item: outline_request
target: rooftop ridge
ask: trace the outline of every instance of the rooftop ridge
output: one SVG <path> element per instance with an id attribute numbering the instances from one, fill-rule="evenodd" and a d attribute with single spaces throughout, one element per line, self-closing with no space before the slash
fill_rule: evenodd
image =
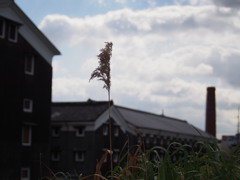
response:
<path id="1" fill-rule="evenodd" d="M 108 104 L 108 101 L 97 101 L 89 99 L 86 101 L 56 101 L 51 103 L 54 105 L 89 105 L 87 104 L 92 105 L 107 104 Z M 112 100 L 111 100 L 110 104 L 111 103 L 112 106 L 114 104 Z"/>
<path id="2" fill-rule="evenodd" d="M 116 107 L 117 107 L 128 110 L 137 112 L 151 115 L 155 116 L 162 117 L 173 120 L 187 123 L 187 121 L 186 120 L 178 119 L 173 117 L 167 116 L 161 114 L 151 113 L 153 112 L 148 112 L 141 110 L 139 110 L 131 108 L 121 106 L 117 105 L 113 105 Z"/>

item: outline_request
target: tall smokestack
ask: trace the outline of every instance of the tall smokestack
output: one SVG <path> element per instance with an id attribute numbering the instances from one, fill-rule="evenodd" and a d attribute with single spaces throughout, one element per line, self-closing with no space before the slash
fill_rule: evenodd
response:
<path id="1" fill-rule="evenodd" d="M 207 92 L 206 109 L 206 118 L 205 131 L 210 134 L 214 136 L 215 138 L 216 136 L 216 111 L 215 94 L 215 87 L 209 87 L 207 88 Z"/>

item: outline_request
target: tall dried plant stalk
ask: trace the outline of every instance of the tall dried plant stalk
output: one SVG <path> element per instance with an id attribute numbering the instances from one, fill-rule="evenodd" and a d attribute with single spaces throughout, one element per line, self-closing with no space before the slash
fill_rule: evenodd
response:
<path id="1" fill-rule="evenodd" d="M 110 98 L 110 90 L 111 84 L 110 65 L 110 61 L 112 54 L 112 49 L 113 43 L 111 42 L 104 42 L 106 43 L 105 48 L 103 48 L 99 51 L 102 52 L 98 55 L 97 56 L 99 60 L 99 66 L 93 71 L 89 80 L 89 81 L 95 78 L 104 82 L 104 84 L 103 88 L 107 89 L 108 93 L 109 113 L 109 146 L 111 152 L 110 155 L 110 163 L 111 173 L 113 170 L 113 164 L 112 153 L 113 155 L 112 146 L 112 124 L 110 116 L 110 105 L 111 107 Z"/>

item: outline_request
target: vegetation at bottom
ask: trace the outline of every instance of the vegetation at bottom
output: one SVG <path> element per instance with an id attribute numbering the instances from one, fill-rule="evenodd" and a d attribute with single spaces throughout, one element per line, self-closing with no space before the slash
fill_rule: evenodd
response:
<path id="1" fill-rule="evenodd" d="M 156 146 L 149 150 L 144 151 L 142 144 L 137 146 L 134 153 L 128 152 L 121 155 L 118 163 L 111 172 L 106 173 L 105 175 L 101 174 L 101 167 L 104 160 L 110 153 L 106 152 L 96 166 L 96 172 L 93 174 L 85 177 L 79 176 L 78 180 L 90 179 L 99 180 L 106 180 L 110 179 L 117 180 L 185 180 L 235 180 L 240 179 L 240 159 L 239 146 L 233 148 L 231 152 L 227 153 L 221 150 L 219 146 L 201 142 L 197 142 L 194 146 L 199 148 L 194 150 L 192 146 L 175 143 L 170 144 L 167 148 Z M 51 177 L 45 178 L 49 180 L 71 180 L 70 176 L 65 173 L 56 173 Z"/>

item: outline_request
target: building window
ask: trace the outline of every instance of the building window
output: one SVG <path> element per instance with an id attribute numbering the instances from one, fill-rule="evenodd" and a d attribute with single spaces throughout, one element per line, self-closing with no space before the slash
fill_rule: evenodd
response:
<path id="1" fill-rule="evenodd" d="M 23 111 L 26 112 L 32 112 L 33 101 L 30 99 L 24 99 L 23 102 Z"/>
<path id="2" fill-rule="evenodd" d="M 113 162 L 116 163 L 118 162 L 119 154 L 119 149 L 114 149 L 113 153 L 114 151 L 113 156 Z"/>
<path id="3" fill-rule="evenodd" d="M 150 139 L 148 135 L 146 138 L 146 142 L 145 140 L 146 144 L 148 144 L 150 143 Z"/>
<path id="4" fill-rule="evenodd" d="M 84 151 L 76 151 L 74 152 L 75 154 L 75 161 L 78 162 L 83 162 L 84 161 L 84 157 L 85 153 Z"/>
<path id="5" fill-rule="evenodd" d="M 25 74 L 29 75 L 33 75 L 34 73 L 34 67 L 35 59 L 33 55 L 27 55 L 29 56 L 25 56 L 24 68 Z"/>
<path id="6" fill-rule="evenodd" d="M 59 137 L 60 135 L 60 127 L 56 126 L 57 127 L 53 127 L 52 130 L 52 136 L 55 137 Z"/>
<path id="7" fill-rule="evenodd" d="M 18 36 L 18 29 L 16 25 L 12 24 L 10 24 L 9 27 L 9 32 L 8 37 L 9 41 L 13 42 L 17 42 Z"/>
<path id="8" fill-rule="evenodd" d="M 153 140 L 153 144 L 156 145 L 157 143 L 157 138 L 156 136 Z"/>
<path id="9" fill-rule="evenodd" d="M 54 161 L 60 161 L 60 152 L 58 151 L 53 151 L 51 154 L 51 160 Z"/>
<path id="10" fill-rule="evenodd" d="M 106 136 L 108 135 L 108 127 L 109 126 L 105 125 L 103 127 L 103 135 Z"/>
<path id="11" fill-rule="evenodd" d="M 76 128 L 76 136 L 79 137 L 83 137 L 85 134 L 85 127 L 81 126 L 77 127 Z"/>
<path id="12" fill-rule="evenodd" d="M 114 129 L 114 136 L 117 137 L 119 136 L 119 127 L 115 126 Z"/>
<path id="13" fill-rule="evenodd" d="M 162 137 L 160 140 L 160 144 L 162 147 L 164 143 Z"/>
<path id="14" fill-rule="evenodd" d="M 139 145 L 142 141 L 142 140 L 141 136 L 138 136 L 137 138 L 137 142 Z"/>
<path id="15" fill-rule="evenodd" d="M 0 38 L 4 38 L 5 36 L 5 21 L 2 19 L 0 19 Z"/>
<path id="16" fill-rule="evenodd" d="M 22 127 L 22 145 L 25 146 L 31 146 L 32 134 L 32 128 L 29 126 L 26 126 Z"/>
<path id="17" fill-rule="evenodd" d="M 30 168 L 21 168 L 21 180 L 30 180 Z"/>

